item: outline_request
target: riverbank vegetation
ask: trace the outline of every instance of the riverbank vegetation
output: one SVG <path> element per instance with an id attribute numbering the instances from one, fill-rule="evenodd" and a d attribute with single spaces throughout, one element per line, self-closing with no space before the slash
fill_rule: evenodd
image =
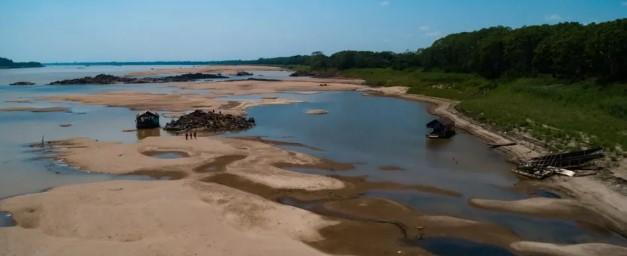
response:
<path id="1" fill-rule="evenodd" d="M 307 74 L 331 74 L 364 79 L 369 84 L 375 86 L 409 86 L 411 93 L 461 100 L 457 108 L 471 117 L 508 133 L 537 139 L 554 149 L 569 149 L 597 145 L 601 145 L 613 151 L 622 152 L 627 146 L 627 18 L 613 21 L 583 25 L 578 23 L 531 26 L 514 29 L 506 27 L 493 27 L 471 32 L 452 34 L 435 41 L 432 46 L 412 52 L 399 53 L 385 52 L 343 51 L 327 56 L 320 52 L 305 55 L 255 60 L 247 64 L 264 64 L 288 66 Z"/>
<path id="2" fill-rule="evenodd" d="M 43 67 L 42 63 L 36 62 L 13 62 L 12 60 L 0 57 L 0 69 L 17 68 L 39 67 Z"/>
<path id="3" fill-rule="evenodd" d="M 540 140 L 550 148 L 562 150 L 600 145 L 612 151 L 620 152 L 627 148 L 627 83 L 607 83 L 600 86 L 595 80 L 567 81 L 553 78 L 549 75 L 521 78 L 487 79 L 475 74 L 461 73 L 450 73 L 438 71 L 426 71 L 422 69 L 413 69 L 395 70 L 391 68 L 359 68 L 340 71 L 342 76 L 366 79 L 367 84 L 375 86 L 408 86 L 411 93 L 447 98 L 462 101 L 456 108 L 474 119 L 516 136 L 526 136 Z"/>

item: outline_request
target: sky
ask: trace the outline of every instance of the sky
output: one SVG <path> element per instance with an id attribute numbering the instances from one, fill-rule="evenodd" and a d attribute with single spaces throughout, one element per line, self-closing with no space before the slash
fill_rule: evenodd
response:
<path id="1" fill-rule="evenodd" d="M 448 34 L 501 25 L 513 27 L 571 21 L 585 23 L 605 21 L 627 17 L 627 0 L 262 0 L 231 0 L 225 1 L 195 0 L 0 0 L 0 56 L 20 61 L 63 62 L 88 61 L 225 60 L 285 56 L 321 51 L 328 55 L 346 49 L 403 52 L 429 46 L 435 40 Z"/>

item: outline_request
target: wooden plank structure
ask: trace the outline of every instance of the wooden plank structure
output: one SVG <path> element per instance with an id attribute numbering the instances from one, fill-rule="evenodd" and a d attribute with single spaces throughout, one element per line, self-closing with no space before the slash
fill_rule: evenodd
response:
<path id="1" fill-rule="evenodd" d="M 557 173 L 567 173 L 566 168 L 578 169 L 585 165 L 590 161 L 604 157 L 603 148 L 597 147 L 589 149 L 565 153 L 553 154 L 533 158 L 528 161 L 523 163 L 513 170 L 513 172 L 520 175 L 537 179 L 543 179 Z"/>

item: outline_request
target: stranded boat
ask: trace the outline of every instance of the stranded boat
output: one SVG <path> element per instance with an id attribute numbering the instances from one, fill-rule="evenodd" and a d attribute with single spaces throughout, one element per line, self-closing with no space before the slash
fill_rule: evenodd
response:
<path id="1" fill-rule="evenodd" d="M 590 149 L 556 154 L 551 154 L 533 158 L 528 161 L 521 164 L 515 169 L 511 170 L 516 174 L 537 179 L 542 179 L 556 174 L 560 174 L 568 176 L 574 176 L 581 174 L 567 169 L 565 168 L 576 169 L 581 169 L 587 165 L 590 161 L 604 157 L 604 153 L 602 148 L 598 147 Z"/>
<path id="2" fill-rule="evenodd" d="M 430 139 L 436 139 L 449 138 L 455 135 L 455 131 L 454 127 L 455 127 L 454 121 L 448 118 L 443 117 L 441 118 L 435 119 L 426 124 L 427 128 L 432 129 L 430 133 L 425 136 Z"/>
<path id="3" fill-rule="evenodd" d="M 136 116 L 136 128 L 139 129 L 146 129 L 159 128 L 160 126 L 159 118 L 159 114 L 155 112 L 145 111 L 144 113 L 138 114 Z"/>

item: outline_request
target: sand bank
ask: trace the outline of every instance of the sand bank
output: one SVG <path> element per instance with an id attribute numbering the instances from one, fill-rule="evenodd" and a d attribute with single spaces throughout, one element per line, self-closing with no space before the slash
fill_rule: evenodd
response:
<path id="1" fill-rule="evenodd" d="M 604 227 L 614 230 L 620 230 L 620 227 L 614 226 L 613 221 L 607 221 L 605 217 L 596 212 L 598 209 L 590 208 L 576 200 L 572 199 L 565 199 L 543 198 L 531 198 L 512 201 L 493 200 L 481 199 L 471 199 L 470 204 L 476 207 L 498 211 L 502 211 L 553 218 L 568 219 L 593 224 L 597 226 Z"/>
<path id="2" fill-rule="evenodd" d="M 212 136 L 208 137 L 202 137 L 196 140 L 185 140 L 184 136 L 173 136 L 169 137 L 148 137 L 135 144 L 127 144 L 97 141 L 85 138 L 80 138 L 52 143 L 59 159 L 81 169 L 96 172 L 116 174 L 132 174 L 149 171 L 156 172 L 165 171 L 182 173 L 188 177 L 206 176 L 202 168 L 209 168 L 217 157 L 240 155 L 245 157 L 230 164 L 226 171 L 246 178 L 252 181 L 278 188 L 314 190 L 343 188 L 343 183 L 336 179 L 329 177 L 293 172 L 279 168 L 280 164 L 317 166 L 326 165 L 327 161 L 304 154 L 284 150 L 277 147 L 256 141 L 224 138 Z M 159 151 L 166 152 L 183 152 L 190 157 L 171 159 L 165 159 L 149 156 Z"/>
<path id="3" fill-rule="evenodd" d="M 61 256 L 78 255 L 325 255 L 300 241 L 314 241 L 322 239 L 316 230 L 336 223 L 304 210 L 278 204 L 250 194 L 216 184 L 185 180 L 173 181 L 117 181 L 65 186 L 43 193 L 21 196 L 1 201 L 0 208 L 13 212 L 19 226 L 0 229 L 0 255 L 57 255 Z"/>
<path id="4" fill-rule="evenodd" d="M 18 226 L 0 229 L 0 254 L 30 255 L 44 250 L 50 255 L 104 255 L 119 254 L 152 255 L 160 253 L 167 255 L 275 255 L 287 253 L 291 255 L 320 255 L 320 252 L 307 245 L 332 253 L 355 253 L 370 249 L 362 255 L 379 255 L 383 252 L 395 252 L 399 249 L 419 255 L 429 255 L 419 248 L 397 243 L 402 234 L 392 221 L 373 224 L 369 221 L 347 219 L 332 215 L 323 218 L 313 212 L 275 203 L 278 195 L 299 196 L 303 199 L 318 197 L 317 199 L 344 198 L 349 204 L 335 202 L 331 208 L 356 213 L 364 209 L 364 203 L 371 204 L 382 213 L 392 215 L 370 216 L 382 220 L 397 218 L 396 203 L 369 203 L 371 199 L 365 199 L 354 208 L 351 200 L 368 189 L 409 189 L 449 196 L 460 196 L 454 192 L 422 185 L 403 185 L 391 183 L 372 183 L 356 178 L 327 177 L 293 172 L 279 168 L 284 165 L 307 166 L 326 168 L 330 163 L 307 155 L 284 150 L 256 140 L 204 137 L 190 141 L 180 137 L 149 137 L 136 144 L 105 142 L 82 138 L 53 142 L 51 146 L 61 160 L 86 170 L 116 174 L 136 174 L 183 173 L 178 180 L 156 181 L 116 181 L 66 186 L 42 193 L 20 196 L 0 201 L 0 209 L 13 213 Z M 518 239 L 506 230 L 492 225 L 454 218 L 422 216 L 421 223 L 428 223 L 435 234 L 468 237 L 460 224 L 487 236 L 479 236 L 492 243 L 503 244 Z M 181 152 L 180 158 L 164 159 L 153 157 L 158 152 Z M 381 240 L 368 246 L 348 246 L 336 243 L 343 241 L 363 242 Z M 346 239 L 348 233 L 359 234 Z M 390 235 L 382 238 L 380 231 Z M 384 211 L 381 205 L 390 205 Z"/>
<path id="5" fill-rule="evenodd" d="M 180 83 L 172 85 L 184 89 L 207 90 L 206 94 L 180 92 L 181 93 L 152 93 L 125 91 L 111 92 L 96 94 L 80 94 L 58 95 L 45 97 L 42 99 L 53 101 L 72 101 L 87 104 L 104 105 L 118 107 L 125 107 L 135 110 L 146 110 L 165 111 L 179 113 L 195 109 L 212 110 L 219 110 L 226 113 L 243 114 L 246 109 L 254 106 L 276 104 L 288 104 L 298 102 L 294 100 L 272 97 L 267 97 L 258 99 L 234 100 L 224 100 L 219 97 L 236 95 L 267 94 L 289 91 L 294 92 L 331 91 L 349 91 L 363 88 L 363 85 L 351 84 L 336 84 L 330 83 L 322 87 L 316 82 L 266 81 L 232 81 L 226 82 Z"/>
<path id="6" fill-rule="evenodd" d="M 598 256 L 621 255 L 627 255 L 627 248 L 601 243 L 590 243 L 571 245 L 560 245 L 536 242 L 528 242 L 524 241 L 522 242 L 517 242 L 512 244 L 512 248 L 521 255 L 532 255 L 536 256 L 540 255 L 559 256 Z"/>
<path id="7" fill-rule="evenodd" d="M 333 79 L 306 79 L 302 80 L 267 81 L 242 80 L 238 81 L 205 82 L 195 83 L 180 83 L 176 86 L 183 89 L 208 90 L 209 93 L 216 95 L 239 95 L 264 94 L 282 92 L 297 92 L 320 91 L 349 91 L 366 88 L 365 86 L 360 84 L 360 82 L 350 83 L 341 82 L 335 83 Z"/>
<path id="8" fill-rule="evenodd" d="M 110 92 L 99 94 L 82 94 L 53 96 L 45 97 L 46 100 L 57 101 L 72 101 L 87 104 L 104 105 L 116 107 L 126 107 L 138 111 L 144 110 L 163 111 L 174 113 L 180 113 L 196 109 L 209 110 L 214 110 L 232 114 L 243 114 L 246 109 L 255 106 L 261 105 L 284 104 L 291 104 L 299 101 L 279 98 L 238 101 L 226 100 L 218 99 L 216 95 L 178 94 L 146 93 L 123 91 L 117 92 Z"/>
<path id="9" fill-rule="evenodd" d="M 219 73 L 229 75 L 234 75 L 238 72 L 243 71 L 251 72 L 258 71 L 281 71 L 286 69 L 275 67 L 267 66 L 249 65 L 209 65 L 205 66 L 197 66 L 181 68 L 158 68 L 144 71 L 132 72 L 127 75 L 132 76 L 144 76 L 167 75 L 172 75 L 190 73 L 210 73 L 215 74 Z"/>

